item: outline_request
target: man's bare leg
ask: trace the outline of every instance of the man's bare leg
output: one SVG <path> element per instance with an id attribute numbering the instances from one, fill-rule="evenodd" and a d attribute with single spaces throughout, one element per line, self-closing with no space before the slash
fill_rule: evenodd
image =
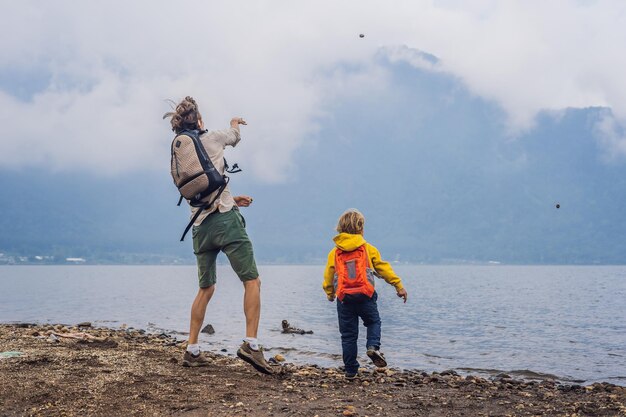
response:
<path id="1" fill-rule="evenodd" d="M 260 318 L 261 299 L 260 298 L 260 287 L 261 283 L 260 278 L 256 278 L 256 279 L 243 282 L 244 286 L 244 312 L 246 319 L 246 337 L 251 338 L 257 338 L 258 329 Z"/>
<path id="2" fill-rule="evenodd" d="M 244 281 L 244 311 L 246 319 L 246 338 L 244 342 L 237 352 L 238 357 L 252 365 L 257 371 L 268 374 L 272 374 L 274 372 L 265 360 L 263 353 L 259 348 L 257 337 L 260 315 L 261 300 L 260 299 L 260 278 L 248 281 Z"/>
<path id="3" fill-rule="evenodd" d="M 198 344 L 198 338 L 205 316 L 207 306 L 215 290 L 215 285 L 204 288 L 200 288 L 191 307 L 190 330 L 188 344 Z"/>

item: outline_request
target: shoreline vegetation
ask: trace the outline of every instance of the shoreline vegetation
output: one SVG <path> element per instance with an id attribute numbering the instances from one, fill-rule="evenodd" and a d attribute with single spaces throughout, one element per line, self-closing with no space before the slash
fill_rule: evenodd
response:
<path id="1" fill-rule="evenodd" d="M 212 365 L 199 368 L 181 367 L 185 342 L 164 333 L 148 333 L 143 330 L 96 328 L 85 322 L 76 326 L 21 324 L 0 324 L 0 416 L 71 416 L 75 415 L 114 416 L 141 415 L 218 416 L 542 416 L 626 416 L 626 388 L 606 383 L 596 383 L 586 386 L 563 384 L 553 380 L 533 381 L 519 380 L 503 375 L 488 379 L 472 375 L 462 376 L 453 371 L 427 373 L 419 371 L 376 370 L 366 369 L 355 381 L 347 381 L 339 369 L 290 364 L 280 360 L 274 365 L 275 375 L 261 375 L 238 358 L 207 352 Z"/>

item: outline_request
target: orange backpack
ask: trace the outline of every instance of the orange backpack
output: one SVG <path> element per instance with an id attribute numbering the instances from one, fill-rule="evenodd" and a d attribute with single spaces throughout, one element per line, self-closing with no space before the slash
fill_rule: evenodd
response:
<path id="1" fill-rule="evenodd" d="M 364 294 L 371 298 L 374 293 L 374 286 L 368 279 L 367 267 L 371 266 L 365 243 L 363 245 L 352 251 L 346 251 L 336 248 L 335 259 L 336 288 L 335 291 L 337 297 L 341 302 L 346 294 Z"/>

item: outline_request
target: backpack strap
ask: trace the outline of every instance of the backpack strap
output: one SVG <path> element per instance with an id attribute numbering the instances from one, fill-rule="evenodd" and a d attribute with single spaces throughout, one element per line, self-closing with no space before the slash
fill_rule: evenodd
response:
<path id="1" fill-rule="evenodd" d="M 199 216 L 202 211 L 207 208 L 209 206 L 205 207 L 199 208 L 186 227 L 181 237 L 180 241 L 183 242 L 186 235 Z"/>
<path id="2" fill-rule="evenodd" d="M 193 225 L 203 210 L 210 208 L 221 195 L 228 183 L 228 179 L 225 184 L 219 188 L 219 190 L 215 197 L 209 202 L 205 203 L 198 207 L 198 209 L 186 227 L 181 237 L 180 241 L 183 242 L 186 235 Z M 182 200 L 182 195 L 181 198 Z"/>
<path id="3" fill-rule="evenodd" d="M 224 157 L 225 171 L 232 174 L 235 173 L 237 173 L 242 171 L 243 170 L 239 168 L 238 163 L 234 163 L 231 169 L 231 167 L 230 167 L 225 158 Z"/>
<path id="4" fill-rule="evenodd" d="M 372 263 L 369 256 L 368 247 L 368 243 L 367 242 L 362 245 L 364 248 L 365 254 L 367 261 L 367 265 L 370 269 L 374 270 Z"/>

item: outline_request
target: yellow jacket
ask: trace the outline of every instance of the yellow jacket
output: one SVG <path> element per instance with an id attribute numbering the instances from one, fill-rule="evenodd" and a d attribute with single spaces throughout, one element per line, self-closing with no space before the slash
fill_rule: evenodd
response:
<path id="1" fill-rule="evenodd" d="M 394 286 L 398 290 L 403 289 L 403 285 L 400 277 L 396 275 L 390 264 L 382 259 L 380 253 L 376 247 L 366 242 L 362 235 L 356 234 L 341 233 L 333 238 L 336 245 L 329 253 L 327 263 L 324 274 L 323 288 L 327 295 L 332 296 L 335 291 L 334 285 L 335 265 L 335 252 L 337 247 L 345 251 L 352 251 L 366 243 L 366 249 L 372 266 L 376 274 L 383 278 L 386 282 Z"/>

